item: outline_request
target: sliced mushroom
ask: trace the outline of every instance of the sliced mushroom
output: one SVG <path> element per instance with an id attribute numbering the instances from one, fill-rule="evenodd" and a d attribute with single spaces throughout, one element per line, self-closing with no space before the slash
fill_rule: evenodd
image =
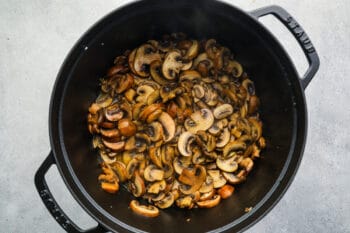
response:
<path id="1" fill-rule="evenodd" d="M 192 159 L 192 163 L 195 164 L 204 164 L 206 162 L 206 158 L 205 157 L 202 153 L 199 147 L 198 146 L 194 146 L 196 147 L 193 147 L 192 152 L 193 152 Z"/>
<path id="2" fill-rule="evenodd" d="M 147 189 L 147 192 L 153 194 L 157 194 L 162 191 L 166 188 L 166 184 L 165 180 L 160 180 L 162 181 L 155 182 L 149 185 Z"/>
<path id="3" fill-rule="evenodd" d="M 226 179 L 224 178 L 219 170 L 209 170 L 207 171 L 210 177 L 211 176 L 213 178 L 213 182 L 214 188 L 219 188 L 226 184 Z"/>
<path id="4" fill-rule="evenodd" d="M 172 140 L 175 134 L 175 123 L 173 119 L 168 113 L 164 112 L 163 112 L 158 119 L 158 121 L 162 124 L 163 128 L 163 138 L 164 142 L 168 142 L 168 141 Z"/>
<path id="5" fill-rule="evenodd" d="M 113 151 L 122 151 L 124 149 L 125 143 L 124 141 L 115 142 L 111 142 L 107 141 L 104 139 L 102 139 L 102 141 L 105 146 Z"/>
<path id="6" fill-rule="evenodd" d="M 154 164 L 160 168 L 162 168 L 162 160 L 161 156 L 160 149 L 159 147 L 150 147 L 149 150 L 149 156 L 151 160 Z"/>
<path id="7" fill-rule="evenodd" d="M 101 184 L 101 188 L 105 191 L 109 193 L 113 193 L 112 194 L 117 192 L 119 189 L 119 184 L 117 182 L 111 183 L 106 182 L 102 182 Z"/>
<path id="8" fill-rule="evenodd" d="M 188 196 L 181 197 L 176 200 L 176 205 L 180 208 L 186 208 L 190 209 L 193 208 L 194 204 L 193 202 L 193 198 L 191 196 L 187 195 Z"/>
<path id="9" fill-rule="evenodd" d="M 233 76 L 238 78 L 239 77 L 243 74 L 243 69 L 240 63 L 236 62 L 238 61 L 229 60 L 227 66 L 225 68 L 226 72 L 231 73 L 232 73 Z"/>
<path id="10" fill-rule="evenodd" d="M 137 75 L 141 76 L 142 77 L 147 77 L 149 74 L 149 66 L 152 62 L 157 60 L 161 60 L 160 54 L 157 51 L 155 47 L 154 47 L 150 44 L 144 44 L 137 49 L 135 56 L 134 64 L 134 69 Z"/>
<path id="11" fill-rule="evenodd" d="M 129 67 L 134 74 L 137 74 L 135 69 L 134 66 L 135 57 L 137 49 L 135 49 L 129 54 L 128 59 L 128 63 Z"/>
<path id="12" fill-rule="evenodd" d="M 211 199 L 203 201 L 198 201 L 196 204 L 201 208 L 211 208 L 218 205 L 219 204 L 221 199 L 220 195 L 214 195 Z"/>
<path id="13" fill-rule="evenodd" d="M 216 163 L 218 167 L 219 168 L 223 171 L 228 172 L 233 172 L 237 170 L 238 168 L 238 164 L 235 159 L 237 158 L 234 156 L 233 156 L 229 158 L 225 158 L 219 157 L 217 158 Z"/>
<path id="14" fill-rule="evenodd" d="M 205 65 L 208 70 L 213 66 L 213 63 L 208 56 L 207 53 L 202 53 L 198 55 L 196 59 L 195 59 L 193 63 L 193 67 L 197 67 L 200 63 Z"/>
<path id="15" fill-rule="evenodd" d="M 238 184 L 243 182 L 244 180 L 245 182 L 245 176 L 241 177 L 243 176 L 240 177 L 232 173 L 222 172 L 223 177 L 231 184 Z"/>
<path id="16" fill-rule="evenodd" d="M 156 206 L 162 209 L 168 208 L 168 207 L 172 206 L 172 205 L 174 202 L 174 195 L 170 192 L 168 193 L 167 193 L 163 199 L 155 203 Z"/>
<path id="17" fill-rule="evenodd" d="M 233 113 L 233 109 L 232 105 L 228 104 L 224 104 L 222 105 L 221 105 L 215 108 L 213 112 L 215 118 L 217 119 L 221 119 L 225 118 L 229 116 Z"/>
<path id="18" fill-rule="evenodd" d="M 130 206 L 131 210 L 140 215 L 147 217 L 157 217 L 159 215 L 159 211 L 155 206 L 149 205 L 148 206 L 144 205 L 140 205 L 139 201 L 133 200 L 130 202 Z"/>
<path id="19" fill-rule="evenodd" d="M 187 131 L 183 133 L 182 133 L 179 138 L 178 141 L 178 149 L 180 153 L 184 156 L 190 156 L 192 155 L 191 146 L 192 143 L 195 139 L 195 137 L 193 133 Z"/>
<path id="20" fill-rule="evenodd" d="M 140 165 L 140 160 L 136 158 L 134 158 L 130 160 L 126 168 L 128 177 L 130 179 L 134 174 L 136 170 Z"/>
<path id="21" fill-rule="evenodd" d="M 153 166 L 152 164 L 147 166 L 144 172 L 144 178 L 148 181 L 150 182 L 163 180 L 164 176 L 164 171 L 160 169 L 158 169 L 154 164 Z"/>
<path id="22" fill-rule="evenodd" d="M 230 197 L 233 193 L 234 191 L 234 187 L 230 185 L 227 184 L 225 185 L 218 190 L 218 193 L 222 199 L 226 199 Z"/>
<path id="23" fill-rule="evenodd" d="M 193 88 L 192 92 L 193 96 L 199 99 L 203 98 L 205 96 L 205 92 L 204 88 L 200 85 L 196 84 L 198 85 L 194 85 Z"/>
<path id="24" fill-rule="evenodd" d="M 132 87 L 133 83 L 134 83 L 134 79 L 132 75 L 128 73 L 124 75 L 118 75 L 119 77 L 117 82 L 117 86 L 115 90 L 118 94 L 120 94 Z"/>
<path id="25" fill-rule="evenodd" d="M 191 194 L 198 190 L 202 185 L 204 182 L 206 178 L 206 170 L 203 166 L 197 165 L 195 165 L 194 168 L 186 168 L 184 169 L 179 177 L 179 181 L 186 185 L 180 185 L 180 191 L 186 195 Z"/>
<path id="26" fill-rule="evenodd" d="M 201 76 L 199 72 L 195 70 L 184 70 L 186 71 L 182 71 L 179 77 L 179 79 L 181 82 L 188 81 L 200 80 L 201 78 Z"/>
<path id="27" fill-rule="evenodd" d="M 148 98 L 155 90 L 152 86 L 144 84 L 145 85 L 141 85 L 137 88 L 136 93 L 139 95 L 136 98 L 136 100 L 137 102 L 146 103 Z"/>
<path id="28" fill-rule="evenodd" d="M 103 137 L 108 138 L 120 138 L 120 131 L 117 129 L 100 129 L 100 132 Z"/>
<path id="29" fill-rule="evenodd" d="M 256 113 L 259 107 L 260 103 L 260 102 L 258 97 L 254 95 L 252 95 L 249 100 L 248 107 L 248 114 L 252 114 Z"/>
<path id="30" fill-rule="evenodd" d="M 162 72 L 165 78 L 169 80 L 174 80 L 179 72 L 181 71 L 179 70 L 186 70 L 190 68 L 192 64 L 192 61 L 190 60 L 186 63 L 181 56 L 181 52 L 177 50 L 172 50 L 167 53 L 164 59 L 164 61 L 162 67 Z"/>
<path id="31" fill-rule="evenodd" d="M 164 85 L 170 82 L 163 77 L 161 69 L 162 69 L 162 62 L 159 60 L 155 60 L 157 61 L 153 61 L 150 65 L 150 73 L 153 80 L 162 85 Z"/>
<path id="32" fill-rule="evenodd" d="M 204 130 L 204 131 L 210 128 L 214 122 L 214 117 L 210 109 L 202 109 L 198 111 L 197 111 L 192 114 L 191 113 L 190 119 L 187 119 L 184 124 L 186 129 L 190 132 L 192 133 L 196 133 L 199 130 Z"/>
<path id="33" fill-rule="evenodd" d="M 188 49 L 185 55 L 185 58 L 190 59 L 192 59 L 198 55 L 199 48 L 199 44 L 197 40 L 191 40 L 191 45 Z"/>
<path id="34" fill-rule="evenodd" d="M 207 175 L 205 182 L 202 184 L 199 190 L 200 193 L 207 193 L 213 190 L 214 188 L 214 182 L 213 178 L 209 175 Z"/>
<path id="35" fill-rule="evenodd" d="M 191 163 L 191 158 L 189 157 L 175 157 L 174 161 L 173 162 L 173 166 L 176 173 L 180 175 L 182 173 L 183 169 L 188 168 Z"/>
<path id="36" fill-rule="evenodd" d="M 233 152 L 235 153 L 240 151 L 244 151 L 246 148 L 246 144 L 244 142 L 235 140 L 237 141 L 235 141 L 229 142 L 223 149 L 223 156 L 225 157 L 230 156 Z"/>
<path id="37" fill-rule="evenodd" d="M 120 109 L 118 105 L 112 105 L 105 109 L 104 114 L 107 120 L 112 121 L 117 121 L 123 118 L 124 114 L 122 110 Z"/>
<path id="38" fill-rule="evenodd" d="M 120 119 L 118 123 L 118 128 L 119 130 L 121 135 L 126 136 L 132 136 L 136 134 L 137 128 L 135 124 L 129 119 Z"/>
<path id="39" fill-rule="evenodd" d="M 177 84 L 175 83 L 168 83 L 168 84 L 161 87 L 160 92 L 160 96 L 162 99 L 163 103 L 164 103 L 175 98 L 176 97 L 182 94 L 184 91 L 182 87 L 177 87 Z"/>
<path id="40" fill-rule="evenodd" d="M 217 141 L 216 142 L 216 147 L 220 148 L 224 148 L 222 147 L 226 146 L 230 139 L 230 135 L 231 137 L 229 130 L 226 128 L 225 128 L 220 135 Z"/>
<path id="41" fill-rule="evenodd" d="M 163 137 L 163 130 L 162 125 L 158 122 L 153 122 L 147 126 L 145 130 L 145 132 L 149 137 L 152 142 L 155 142 L 161 140 Z"/>
<path id="42" fill-rule="evenodd" d="M 249 118 L 249 121 L 251 125 L 251 134 L 254 139 L 254 140 L 258 140 L 261 137 L 262 133 L 262 124 L 259 120 L 258 122 L 255 118 Z"/>
<path id="43" fill-rule="evenodd" d="M 116 161 L 108 165 L 111 169 L 117 176 L 120 182 L 125 182 L 127 180 L 128 176 L 125 164 L 119 161 Z"/>
<path id="44" fill-rule="evenodd" d="M 139 120 L 144 121 L 146 121 L 149 116 L 154 112 L 158 110 L 161 110 L 163 106 L 164 105 L 157 103 L 153 103 L 155 104 L 152 104 L 146 107 L 140 112 L 139 116 Z"/>
<path id="45" fill-rule="evenodd" d="M 252 169 L 254 165 L 254 163 L 252 159 L 248 157 L 246 159 L 245 157 L 242 161 L 241 160 L 239 164 L 242 168 L 243 166 L 248 173 L 252 170 Z"/>
<path id="46" fill-rule="evenodd" d="M 134 175 L 132 180 L 129 184 L 129 189 L 135 197 L 139 197 L 143 195 L 144 194 L 146 189 L 145 190 L 145 185 L 143 180 L 140 176 L 138 172 L 137 170 Z"/>

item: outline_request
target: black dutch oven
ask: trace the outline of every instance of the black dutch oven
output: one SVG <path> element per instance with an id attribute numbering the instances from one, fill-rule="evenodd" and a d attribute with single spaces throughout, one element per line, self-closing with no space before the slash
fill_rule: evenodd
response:
<path id="1" fill-rule="evenodd" d="M 307 123 L 307 115 L 304 91 L 319 67 L 319 58 L 307 35 L 293 17 L 280 7 L 272 6 L 256 10 L 248 13 L 226 4 L 211 0 L 196 1 L 174 0 L 149 0 L 136 2 L 118 9 L 102 19 L 83 35 L 70 52 L 60 70 L 53 90 L 50 107 L 49 126 L 52 151 L 36 173 L 35 183 L 40 196 L 51 214 L 64 229 L 69 232 L 188 232 L 233 232 L 245 230 L 264 216 L 280 199 L 292 181 L 302 157 L 306 139 Z M 97 177 L 100 171 L 96 157 L 96 153 L 91 146 L 91 137 L 88 133 L 86 119 L 88 106 L 97 97 L 99 86 L 99 78 L 111 64 L 115 56 L 152 38 L 159 39 L 163 35 L 182 31 L 194 39 L 215 38 L 222 44 L 229 47 L 237 56 L 256 85 L 256 89 L 261 101 L 261 117 L 264 123 L 264 135 L 267 140 L 267 148 L 244 184 L 236 189 L 235 194 L 215 208 L 207 209 L 182 210 L 174 207 L 163 211 L 158 218 L 146 218 L 136 215 L 128 208 L 128 204 L 132 199 L 132 195 L 125 190 L 119 191 L 117 195 L 111 195 L 104 192 L 99 188 Z M 65 183 L 74 197 L 85 210 L 98 222 L 98 226 L 89 230 L 82 230 L 67 217 L 54 200 L 46 183 L 44 176 L 50 166 L 56 165 Z M 296 37 L 308 60 L 309 67 L 305 75 L 300 79 L 291 60 L 276 38 L 258 21 L 259 17 L 270 14 L 274 16 Z M 244 212 L 245 207 L 253 207 L 249 213 Z"/>

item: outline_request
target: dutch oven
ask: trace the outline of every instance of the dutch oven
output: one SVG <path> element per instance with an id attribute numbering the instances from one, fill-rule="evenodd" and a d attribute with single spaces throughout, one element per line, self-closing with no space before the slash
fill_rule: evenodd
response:
<path id="1" fill-rule="evenodd" d="M 82 36 L 67 56 L 59 72 L 53 91 L 50 106 L 49 124 L 51 151 L 37 172 L 35 178 L 35 184 L 41 198 L 53 217 L 68 232 L 190 232 L 234 232 L 246 229 L 264 216 L 281 199 L 294 177 L 302 158 L 307 132 L 307 114 L 304 91 L 319 67 L 319 58 L 307 35 L 291 15 L 278 6 L 265 7 L 248 13 L 221 2 L 210 0 L 194 1 L 176 0 L 146 0 L 132 3 L 114 11 L 99 21 Z M 131 49 L 150 39 L 160 39 L 162 35 L 175 32 L 184 32 L 190 37 L 198 39 L 213 38 L 232 50 L 256 85 L 256 90 L 261 102 L 261 118 L 264 123 L 264 135 L 267 141 L 267 147 L 245 183 L 238 187 L 234 195 L 213 209 L 183 210 L 175 207 L 162 211 L 158 218 L 146 218 L 135 214 L 127 207 L 133 196 L 125 190 L 120 190 L 116 196 L 102 191 L 99 187 L 97 178 L 100 172 L 96 152 L 92 148 L 86 120 L 88 106 L 96 99 L 99 88 L 99 79 L 112 63 L 114 57 L 127 49 Z M 57 204 L 50 192 L 44 177 L 51 165 L 56 165 L 65 183 L 77 202 L 98 222 L 98 226 L 87 231 L 82 230 L 67 217 Z M 305 75 L 300 79 L 290 58 L 277 39 L 259 22 L 258 18 L 269 14 L 275 16 L 295 37 L 308 59 L 309 67 Z M 249 213 L 243 212 L 246 207 L 253 207 Z"/>

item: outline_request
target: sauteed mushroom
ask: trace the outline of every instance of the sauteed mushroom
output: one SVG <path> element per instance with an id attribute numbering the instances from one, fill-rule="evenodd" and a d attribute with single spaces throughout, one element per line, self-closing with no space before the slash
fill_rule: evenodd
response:
<path id="1" fill-rule="evenodd" d="M 181 33 L 165 36 L 161 41 L 150 40 L 134 49 L 116 57 L 112 66 L 101 80 L 101 93 L 88 109 L 87 122 L 89 131 L 93 136 L 93 148 L 97 150 L 100 157 L 102 174 L 98 177 L 102 190 L 111 193 L 117 193 L 120 185 L 125 186 L 133 196 L 147 201 L 150 205 L 142 205 L 136 200 L 130 201 L 130 209 L 141 216 L 154 217 L 159 215 L 159 209 L 165 209 L 175 205 L 181 208 L 212 208 L 234 193 L 235 185 L 244 182 L 254 167 L 255 160 L 259 158 L 262 150 L 267 146 L 263 134 L 263 125 L 259 115 L 260 102 L 253 82 L 228 48 L 221 45 L 214 39 L 199 41 L 188 38 Z"/>

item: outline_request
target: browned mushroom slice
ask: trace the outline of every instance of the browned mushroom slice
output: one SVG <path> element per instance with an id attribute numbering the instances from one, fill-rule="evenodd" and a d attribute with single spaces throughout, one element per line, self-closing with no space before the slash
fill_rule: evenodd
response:
<path id="1" fill-rule="evenodd" d="M 115 142 L 111 142 L 107 141 L 104 139 L 102 139 L 102 141 L 105 146 L 113 151 L 122 151 L 124 149 L 125 143 L 124 141 Z"/>
<path id="2" fill-rule="evenodd" d="M 128 73 L 124 75 L 122 75 L 118 78 L 118 82 L 117 86 L 115 90 L 118 94 L 122 93 L 132 87 L 133 83 L 134 83 L 134 79 L 132 75 Z"/>
<path id="3" fill-rule="evenodd" d="M 214 109 L 213 114 L 216 119 L 221 119 L 225 118 L 229 116 L 233 113 L 233 109 L 232 105 L 228 104 L 224 104 L 219 106 Z"/>
<path id="4" fill-rule="evenodd" d="M 192 114 L 191 113 L 190 119 L 187 119 L 184 124 L 186 129 L 190 132 L 193 133 L 195 133 L 200 130 L 204 130 L 204 131 L 210 128 L 214 122 L 214 117 L 210 109 L 202 109 L 198 111 L 197 111 Z"/>
<path id="5" fill-rule="evenodd" d="M 146 107 L 140 112 L 139 117 L 140 120 L 145 121 L 150 115 L 151 114 L 157 110 L 161 110 L 161 109 L 163 105 L 158 103 L 153 103 L 155 104 L 152 104 Z"/>
<path id="6" fill-rule="evenodd" d="M 245 157 L 242 161 L 241 160 L 239 164 L 242 168 L 243 166 L 248 173 L 252 170 L 252 169 L 254 165 L 254 163 L 252 159 L 248 157 L 246 159 Z"/>
<path id="7" fill-rule="evenodd" d="M 238 164 L 235 159 L 236 159 L 234 155 L 233 157 L 227 158 L 218 157 L 216 161 L 216 163 L 219 169 L 226 172 L 233 172 L 237 170 L 238 168 Z"/>
<path id="8" fill-rule="evenodd" d="M 144 205 L 140 205 L 138 201 L 134 200 L 133 199 L 130 203 L 130 209 L 136 213 L 143 216 L 148 217 L 157 217 L 159 215 L 159 211 L 155 206 L 149 205 L 148 206 Z"/>
<path id="9" fill-rule="evenodd" d="M 136 158 L 134 158 L 130 160 L 126 168 L 127 174 L 129 179 L 133 176 L 136 170 L 140 165 L 140 160 Z"/>
<path id="10" fill-rule="evenodd" d="M 236 62 L 238 61 L 229 60 L 226 67 L 225 66 L 225 71 L 229 73 L 232 73 L 233 76 L 238 78 L 239 77 L 243 74 L 243 69 L 240 63 Z"/>
<path id="11" fill-rule="evenodd" d="M 137 74 L 142 77 L 147 77 L 149 74 L 149 66 L 152 62 L 157 60 L 161 60 L 160 54 L 157 51 L 155 47 L 154 47 L 150 44 L 144 44 L 137 49 L 135 56 L 134 63 L 134 67 L 136 74 Z"/>
<path id="12" fill-rule="evenodd" d="M 154 164 L 153 166 L 152 164 L 147 166 L 144 172 L 144 176 L 147 181 L 151 182 L 155 181 L 159 181 L 163 179 L 164 177 L 164 171 L 160 169 L 158 169 Z"/>
<path id="13" fill-rule="evenodd" d="M 226 199 L 230 197 L 233 193 L 234 191 L 234 187 L 230 185 L 227 184 L 225 185 L 218 190 L 218 194 L 220 195 L 222 199 Z"/>
<path id="14" fill-rule="evenodd" d="M 170 192 L 168 193 L 167 193 L 163 199 L 155 203 L 156 206 L 162 209 L 169 208 L 174 202 L 174 195 Z"/>
<path id="15" fill-rule="evenodd" d="M 190 68 L 192 64 L 192 61 L 190 60 L 186 62 L 182 57 L 180 51 L 176 50 L 172 50 L 167 53 L 164 59 L 164 61 L 162 67 L 162 72 L 165 78 L 169 80 L 174 80 L 177 76 L 177 75 L 180 71 L 181 70 L 186 70 Z"/>
<path id="16" fill-rule="evenodd" d="M 201 146 L 202 150 L 205 152 L 212 152 L 216 147 L 216 141 L 214 136 L 202 130 L 198 130 L 196 136 L 196 140 L 197 144 Z"/>
<path id="17" fill-rule="evenodd" d="M 223 156 L 226 157 L 231 155 L 231 153 L 235 153 L 240 151 L 244 151 L 246 148 L 246 144 L 244 142 L 235 140 L 237 141 L 235 141 L 229 142 L 223 149 Z"/>
<path id="18" fill-rule="evenodd" d="M 150 72 L 151 76 L 155 82 L 156 81 L 159 84 L 164 85 L 168 83 L 169 81 L 163 77 L 161 70 L 162 68 L 162 62 L 159 60 L 155 61 L 153 61 L 150 65 Z"/>
<path id="19" fill-rule="evenodd" d="M 160 89 L 160 96 L 162 99 L 163 103 L 167 102 L 167 101 L 171 100 L 180 95 L 184 92 L 184 89 L 181 87 L 177 87 L 177 84 L 175 83 L 169 83 L 165 85 L 163 85 Z"/>
<path id="20" fill-rule="evenodd" d="M 194 146 L 196 147 L 193 147 L 192 152 L 193 152 L 192 159 L 192 163 L 195 164 L 204 164 L 206 162 L 206 158 L 205 157 L 202 153 L 200 148 L 198 146 Z"/>
<path id="21" fill-rule="evenodd" d="M 246 80 L 242 81 L 242 85 L 247 91 L 250 96 L 255 95 L 255 87 L 253 82 L 251 81 L 253 80 L 248 79 L 244 79 Z"/>
<path id="22" fill-rule="evenodd" d="M 109 193 L 113 193 L 112 194 L 117 192 L 119 189 L 119 184 L 116 182 L 111 183 L 107 182 L 102 182 L 101 184 L 101 188 L 105 191 Z"/>
<path id="23" fill-rule="evenodd" d="M 186 208 L 190 209 L 193 208 L 194 204 L 193 202 L 193 198 L 191 196 L 187 195 L 188 196 L 181 197 L 176 200 L 176 205 L 180 208 Z"/>
<path id="24" fill-rule="evenodd" d="M 215 194 L 215 190 L 213 187 L 209 192 L 203 193 L 201 193 L 199 200 L 200 201 L 205 201 L 211 199 Z"/>
<path id="25" fill-rule="evenodd" d="M 147 192 L 153 194 L 157 194 L 162 191 L 166 188 L 166 184 L 165 180 L 160 180 L 162 181 L 158 181 L 151 184 L 147 187 Z"/>
<path id="26" fill-rule="evenodd" d="M 186 131 L 187 132 L 182 133 L 179 138 L 178 141 L 178 149 L 180 153 L 184 156 L 191 156 L 192 154 L 191 145 L 195 138 L 194 134 L 190 132 Z"/>
<path id="27" fill-rule="evenodd" d="M 168 113 L 164 112 L 163 112 L 158 119 L 158 121 L 162 124 L 163 128 L 163 138 L 164 142 L 168 142 L 168 141 L 172 140 L 175 134 L 175 129 L 176 129 L 174 120 L 173 119 Z"/>
<path id="28" fill-rule="evenodd" d="M 103 137 L 108 138 L 120 138 L 120 131 L 117 129 L 100 129 L 100 132 Z"/>
<path id="29" fill-rule="evenodd" d="M 173 162 L 173 166 L 176 173 L 180 175 L 182 173 L 183 169 L 188 168 L 191 163 L 191 157 L 175 157 L 174 161 Z"/>
<path id="30" fill-rule="evenodd" d="M 118 105 L 115 104 L 115 105 L 110 106 L 106 108 L 105 109 L 104 114 L 107 120 L 112 121 L 117 121 L 123 118 L 124 114 L 122 110 L 120 109 Z"/>
<path id="31" fill-rule="evenodd" d="M 158 122 L 153 122 L 147 126 L 145 130 L 145 132 L 153 142 L 159 141 L 159 140 L 163 139 L 163 130 L 162 125 Z"/>
<path id="32" fill-rule="evenodd" d="M 114 163 L 116 161 L 116 157 L 111 158 L 104 150 L 100 150 L 99 153 L 101 157 L 102 160 L 107 164 Z"/>
<path id="33" fill-rule="evenodd" d="M 126 181 L 128 176 L 125 164 L 119 161 L 115 161 L 115 162 L 108 165 L 111 169 L 117 176 L 120 182 L 124 182 Z"/>
<path id="34" fill-rule="evenodd" d="M 237 175 L 232 173 L 222 172 L 223 177 L 231 184 L 238 184 L 243 182 L 244 180 L 245 182 L 245 176 L 237 176 Z"/>
<path id="35" fill-rule="evenodd" d="M 200 193 L 207 193 L 213 190 L 214 188 L 214 181 L 212 177 L 208 175 L 207 174 L 205 182 L 202 184 L 199 190 Z"/>
<path id="36" fill-rule="evenodd" d="M 256 95 L 252 95 L 249 100 L 248 107 L 248 114 L 252 114 L 256 113 L 259 107 L 260 103 L 259 99 Z"/>
<path id="37" fill-rule="evenodd" d="M 186 185 L 180 185 L 180 191 L 186 195 L 191 194 L 198 190 L 202 185 L 206 179 L 206 170 L 203 166 L 197 165 L 195 165 L 194 168 L 186 168 L 184 169 L 179 177 L 179 181 Z"/>
<path id="38" fill-rule="evenodd" d="M 181 82 L 188 81 L 200 80 L 201 78 L 201 76 L 199 72 L 195 70 L 184 70 L 186 71 L 182 71 L 179 77 L 179 79 Z"/>
<path id="39" fill-rule="evenodd" d="M 257 140 L 261 137 L 262 133 L 262 123 L 256 119 L 254 118 L 249 118 L 249 121 L 252 127 L 251 128 L 251 134 L 254 139 Z"/>
<path id="40" fill-rule="evenodd" d="M 145 185 L 143 180 L 140 176 L 138 172 L 137 170 L 134 175 L 132 180 L 129 184 L 129 189 L 135 197 L 139 197 L 143 195 L 144 194 L 146 189 L 145 190 Z"/>
<path id="41" fill-rule="evenodd" d="M 132 51 L 129 55 L 128 58 L 128 63 L 129 67 L 134 74 L 137 74 L 134 68 L 135 55 L 136 55 L 137 48 L 133 50 Z"/>
<path id="42" fill-rule="evenodd" d="M 149 156 L 151 160 L 154 164 L 160 168 L 162 168 L 162 160 L 161 156 L 160 149 L 159 147 L 149 147 Z"/>
<path id="43" fill-rule="evenodd" d="M 219 188 L 226 184 L 226 179 L 224 178 L 219 170 L 208 170 L 208 174 L 213 178 L 213 182 L 214 188 Z"/>
<path id="44" fill-rule="evenodd" d="M 197 204 L 200 208 L 211 208 L 217 206 L 220 202 L 221 198 L 220 195 L 214 195 L 211 199 L 203 201 L 198 201 Z"/>
<path id="45" fill-rule="evenodd" d="M 203 98 L 205 95 L 205 91 L 203 87 L 204 86 L 202 86 L 198 84 L 197 84 L 193 86 L 192 93 L 193 96 L 199 99 Z"/>
<path id="46" fill-rule="evenodd" d="M 136 91 L 138 95 L 136 98 L 136 101 L 139 102 L 143 103 L 147 103 L 147 101 L 149 97 L 156 89 L 149 85 L 143 84 L 139 86 L 138 87 Z"/>
<path id="47" fill-rule="evenodd" d="M 226 127 L 220 135 L 217 141 L 216 142 L 216 147 L 221 148 L 225 146 L 226 146 L 230 139 L 230 135 L 231 136 L 229 131 Z"/>
<path id="48" fill-rule="evenodd" d="M 120 119 L 118 123 L 118 128 L 119 130 L 121 135 L 126 136 L 132 136 L 136 134 L 137 128 L 135 124 L 129 119 Z"/>

